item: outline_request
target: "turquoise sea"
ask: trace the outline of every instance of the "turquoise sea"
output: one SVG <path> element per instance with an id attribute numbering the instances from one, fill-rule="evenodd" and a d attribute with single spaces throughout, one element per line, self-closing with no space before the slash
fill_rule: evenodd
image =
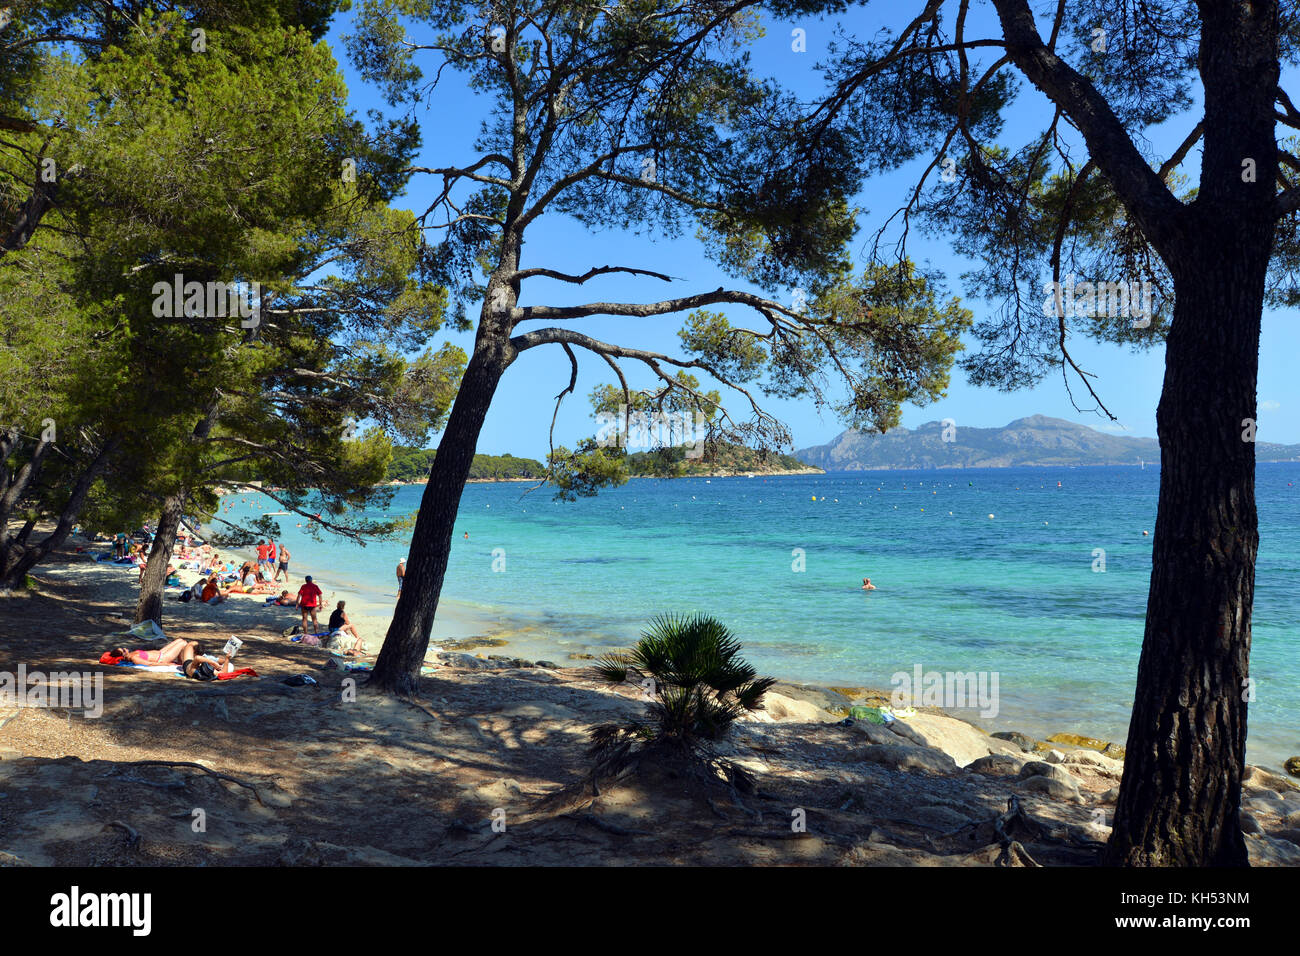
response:
<path id="1" fill-rule="evenodd" d="M 996 671 L 1001 699 L 997 717 L 962 714 L 991 730 L 1016 729 L 1041 736 L 1064 730 L 1124 742 L 1142 636 L 1152 541 L 1158 492 L 1158 468 L 1125 467 L 866 472 L 818 476 L 641 480 L 577 503 L 555 502 L 545 487 L 525 495 L 523 483 L 470 484 L 464 493 L 434 641 L 472 633 L 505 637 L 509 653 L 570 663 L 569 655 L 632 643 L 647 619 L 663 611 L 710 612 L 734 629 L 759 672 L 806 682 L 888 688 L 896 671 Z M 1259 465 L 1257 485 L 1261 528 L 1251 671 L 1258 696 L 1250 711 L 1250 760 L 1273 767 L 1300 751 L 1300 604 L 1294 595 L 1300 569 L 1300 463 Z M 311 572 L 330 594 L 347 600 L 372 648 L 378 647 L 395 599 L 393 568 L 407 546 L 311 540 L 293 516 L 278 518 L 293 555 L 294 581 Z M 227 517 L 279 509 L 266 498 L 230 496 Z M 416 510 L 423 485 L 398 488 L 386 515 Z M 879 589 L 860 590 L 864 575 Z"/>

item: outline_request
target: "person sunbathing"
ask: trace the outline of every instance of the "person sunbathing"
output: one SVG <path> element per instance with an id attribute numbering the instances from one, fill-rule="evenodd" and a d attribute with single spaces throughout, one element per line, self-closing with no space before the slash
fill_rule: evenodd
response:
<path id="1" fill-rule="evenodd" d="M 249 593 L 266 594 L 274 593 L 274 584 L 269 581 L 265 573 L 259 570 L 254 573 L 254 583 L 253 590 Z"/>
<path id="2" fill-rule="evenodd" d="M 296 605 L 295 599 L 291 596 L 287 590 L 283 590 L 278 597 L 267 598 L 266 603 L 267 606 L 279 606 L 292 607 Z"/>
<path id="3" fill-rule="evenodd" d="M 365 653 L 365 648 L 362 640 L 344 609 L 346 601 L 339 601 L 337 607 L 331 614 L 328 624 L 330 635 L 339 634 L 353 639 L 354 644 L 344 653 L 349 656 L 359 656 Z"/>
<path id="4" fill-rule="evenodd" d="M 178 638 L 158 649 L 129 649 L 124 646 L 115 646 L 101 658 L 101 663 L 119 664 L 123 662 L 145 666 L 177 663 L 195 643 Z"/>
<path id="5" fill-rule="evenodd" d="M 169 563 L 164 578 L 165 582 L 174 577 L 177 569 L 175 565 Z M 139 583 L 143 584 L 143 576 L 147 567 L 147 561 L 142 561 L 139 565 Z"/>
<path id="6" fill-rule="evenodd" d="M 181 663 L 181 668 L 185 676 L 189 678 L 202 680 L 215 680 L 219 674 L 232 672 L 234 668 L 227 655 L 223 654 L 215 659 L 204 655 L 202 646 L 196 642 L 190 642 L 188 646 L 183 653 Z M 208 665 L 208 669 L 204 669 L 202 665 Z"/>
<path id="7" fill-rule="evenodd" d="M 206 604 L 216 605 L 228 599 L 230 593 L 229 589 L 223 591 L 218 585 L 215 574 L 207 577 L 199 599 Z"/>
<path id="8" fill-rule="evenodd" d="M 244 563 L 235 576 L 235 581 L 230 590 L 234 593 L 243 593 L 245 589 L 245 584 L 249 582 L 249 577 L 251 574 L 249 563 Z"/>
<path id="9" fill-rule="evenodd" d="M 240 573 L 240 579 L 228 589 L 227 593 L 266 594 L 273 592 L 273 586 L 263 580 L 258 572 L 253 571 L 251 564 L 246 563 Z"/>

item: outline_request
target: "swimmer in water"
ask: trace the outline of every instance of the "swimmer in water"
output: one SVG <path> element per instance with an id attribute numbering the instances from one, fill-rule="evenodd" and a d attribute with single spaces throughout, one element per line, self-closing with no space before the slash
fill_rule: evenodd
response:
<path id="1" fill-rule="evenodd" d="M 861 590 L 874 590 L 877 588 L 871 583 L 869 578 L 864 578 Z"/>

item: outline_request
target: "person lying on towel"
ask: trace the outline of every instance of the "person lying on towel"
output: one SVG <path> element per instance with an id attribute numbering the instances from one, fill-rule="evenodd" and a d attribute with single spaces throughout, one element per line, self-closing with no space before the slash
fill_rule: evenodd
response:
<path id="1" fill-rule="evenodd" d="M 124 646 L 116 646 L 101 656 L 100 663 L 112 666 L 124 663 L 134 664 L 143 666 L 176 663 L 180 661 L 188 648 L 195 643 L 178 638 L 158 649 L 129 649 Z"/>
<path id="2" fill-rule="evenodd" d="M 206 681 L 231 679 L 244 674 L 258 676 L 256 671 L 249 667 L 235 669 L 228 656 L 222 653 L 216 660 L 204 655 L 202 646 L 193 641 L 190 648 L 185 650 L 182 660 L 182 669 L 185 676 L 197 680 Z"/>

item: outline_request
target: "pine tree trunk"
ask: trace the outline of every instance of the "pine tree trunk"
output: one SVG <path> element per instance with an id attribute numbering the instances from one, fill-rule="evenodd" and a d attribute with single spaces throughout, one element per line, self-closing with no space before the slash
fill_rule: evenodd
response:
<path id="1" fill-rule="evenodd" d="M 1205 114 L 1199 190 L 1186 219 L 1162 254 L 1174 280 L 1174 316 L 1166 344 L 1166 369 L 1157 419 L 1162 465 L 1146 624 L 1122 782 L 1106 862 L 1132 866 L 1245 866 L 1249 861 L 1239 818 L 1247 729 L 1247 691 L 1255 567 L 1259 536 L 1255 498 L 1255 423 L 1259 341 L 1267 272 L 1276 228 L 1275 173 L 1277 166 L 1274 108 L 1278 78 L 1278 6 L 1271 0 L 1255 4 L 1211 3 L 1198 5 L 1203 35 L 1197 64 L 1204 83 Z"/>
<path id="2" fill-rule="evenodd" d="M 505 330 L 484 329 L 480 336 L 459 388 L 424 491 L 412 538 L 401 596 L 367 687 L 404 695 L 415 693 L 427 649 L 447 566 L 456 516 L 483 423 L 501 376 L 514 356 Z"/>
<path id="3" fill-rule="evenodd" d="M 160 514 L 155 536 L 140 584 L 140 593 L 133 623 L 153 620 L 162 625 L 163 594 L 166 578 L 166 570 L 171 560 L 176 533 L 179 529 L 184 503 L 181 495 L 171 495 L 165 499 Z"/>
<path id="4" fill-rule="evenodd" d="M 1267 250 L 1260 254 L 1258 232 L 1252 244 L 1239 235 L 1175 275 L 1176 306 L 1167 346 L 1166 371 L 1157 419 L 1161 450 L 1160 490 L 1147 618 L 1123 776 L 1107 858 L 1112 865 L 1161 866 L 1247 865 L 1245 842 L 1238 819 L 1247 730 L 1246 679 L 1248 675 L 1255 562 L 1259 541 L 1255 496 L 1255 414 L 1258 350 Z"/>

